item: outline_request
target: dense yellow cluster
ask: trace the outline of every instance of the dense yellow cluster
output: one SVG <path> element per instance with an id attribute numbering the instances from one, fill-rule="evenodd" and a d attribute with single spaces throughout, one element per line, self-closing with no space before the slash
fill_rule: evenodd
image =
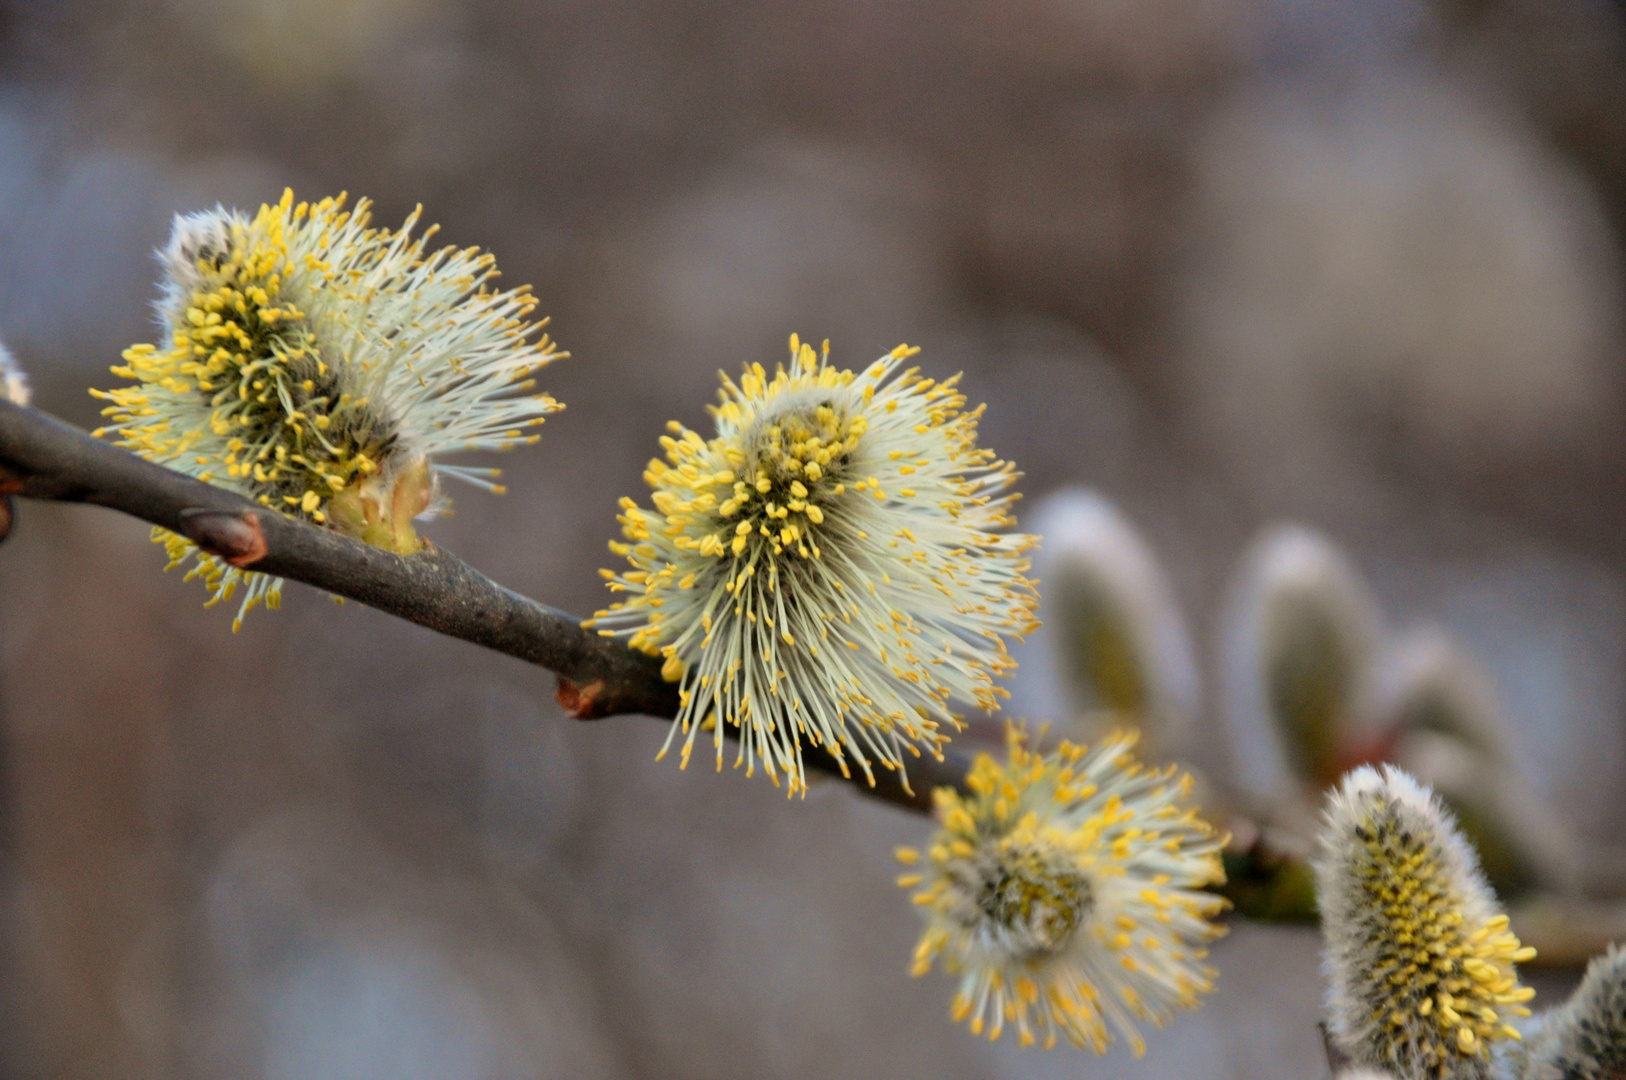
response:
<path id="1" fill-rule="evenodd" d="M 536 304 L 526 287 L 497 293 L 487 286 L 497 273 L 493 258 L 474 249 L 425 249 L 434 227 L 413 238 L 418 211 L 398 230 L 371 228 L 367 201 L 348 211 L 343 196 L 305 204 L 287 193 L 252 217 L 220 209 L 178 218 L 166 256 L 168 274 L 160 314 L 169 344 L 132 346 L 114 372 L 135 385 L 91 393 L 108 401 L 106 433 L 116 433 L 121 445 L 168 466 L 238 491 L 268 508 L 341 531 L 380 548 L 411 555 L 421 545 L 411 521 L 434 507 L 438 475 L 451 475 L 497 492 L 496 470 L 446 465 L 436 455 L 465 450 L 502 450 L 536 441 L 527 431 L 561 406 L 546 394 L 530 394 L 529 373 L 561 354 L 528 318 Z M 279 583 L 227 565 L 159 529 L 173 566 L 196 556 L 196 568 L 218 603 L 243 583 L 248 593 L 238 617 L 262 600 L 274 606 Z"/>
<path id="2" fill-rule="evenodd" d="M 749 544 L 766 541 L 776 557 L 790 550 L 802 558 L 821 557 L 814 532 L 826 520 L 820 504 L 845 495 L 847 484 L 837 479 L 868 427 L 864 415 L 838 415 L 829 403 L 817 403 L 807 410 L 783 414 L 737 444 L 711 447 L 676 424 L 668 426 L 685 441 L 664 437 L 661 443 L 672 457 L 671 467 L 657 458 L 651 461 L 644 478 L 656 492 L 652 500 L 670 527 L 680 515 L 716 508 L 716 518 L 732 526 L 701 538 L 696 549 L 707 556 L 742 555 Z M 735 425 L 745 419 L 740 401 L 785 394 L 792 378 L 782 368 L 770 383 L 760 365 L 743 373 L 739 387 L 725 376 L 725 391 L 730 394 L 718 414 Z M 850 386 L 853 373 L 823 366 L 809 384 L 814 390 Z M 729 467 L 707 474 L 695 467 L 716 450 Z M 739 477 L 748 465 L 745 445 L 754 445 L 756 452 L 750 476 Z M 865 491 L 868 482 L 860 479 L 852 484 L 854 491 Z M 693 538 L 684 534 L 681 539 L 694 545 Z"/>
<path id="3" fill-rule="evenodd" d="M 218 473 L 252 485 L 260 504 L 321 523 L 326 523 L 325 503 L 357 480 L 379 472 L 391 430 L 370 400 L 343 392 L 334 369 L 322 360 L 306 315 L 282 293 L 285 279 L 296 270 L 287 235 L 309 218 L 309 229 L 324 230 L 343 225 L 348 217 L 336 198 L 291 206 L 291 192 L 275 207 L 265 205 L 251 222 L 230 221 L 219 246 L 207 245 L 195 255 L 196 288 L 190 293 L 168 349 L 140 343 L 124 352 L 125 366 L 112 368 L 114 374 L 137 381 L 135 386 L 94 393 L 113 402 L 106 412 L 123 435 L 122 444 L 156 460 L 170 460 L 200 446 L 205 431 L 175 425 L 150 399 L 155 387 L 177 395 L 198 394 L 209 402 L 209 451 L 192 455 L 200 479 L 211 482 Z M 311 252 L 299 269 L 330 276 L 333 266 Z"/>
<path id="4" fill-rule="evenodd" d="M 1433 794 L 1402 771 L 1388 766 L 1353 770 L 1330 796 L 1316 864 L 1317 898 L 1327 950 L 1330 1033 L 1339 1046 L 1359 1064 L 1426 1080 L 1482 1080 L 1492 1062 L 1492 1045 L 1521 1037 L 1511 1018 L 1528 1016 L 1533 991 L 1519 984 L 1515 965 L 1534 957 L 1535 949 L 1521 946 L 1479 870 L 1475 854 Z"/>
<path id="5" fill-rule="evenodd" d="M 927 849 L 925 866 L 898 879 L 926 914 L 927 926 L 915 952 L 913 974 L 924 975 L 938 958 L 962 980 L 951 1007 L 952 1017 L 994 1040 L 1012 1023 L 1022 1044 L 1054 1045 L 1058 1036 L 1102 1053 L 1117 1031 L 1138 1054 L 1145 1050 L 1135 1020 L 1162 1026 L 1177 1008 L 1194 1008 L 1214 978 L 1202 943 L 1222 932 L 1211 920 L 1226 902 L 1203 887 L 1224 881 L 1217 836 L 1185 801 L 1191 779 L 1168 770 L 1146 770 L 1133 759 L 1134 736 L 1113 736 L 1093 751 L 1064 741 L 1049 755 L 1027 749 L 1021 732 L 1011 729 L 1006 763 L 981 753 L 966 778 L 967 796 L 945 787 L 933 793 L 943 827 Z M 905 847 L 897 856 L 910 866 L 921 861 L 920 852 Z"/>
<path id="6" fill-rule="evenodd" d="M 712 440 L 674 423 L 644 477 L 653 490 L 652 511 L 624 498 L 620 519 L 626 541 L 610 546 L 631 568 L 604 572 L 612 591 L 629 595 L 595 616 L 602 633 L 626 635 L 632 647 L 665 657 L 664 673 L 681 684 L 682 709 L 672 731 L 685 735 L 681 758 L 686 765 L 697 731 L 712 730 L 721 766 L 721 720 L 742 730 L 740 760 L 751 772 L 759 758 L 774 782 L 784 772 L 792 793 L 804 790 L 803 744 L 826 749 L 846 768 L 849 756 L 870 774 L 870 759 L 898 768 L 904 751 L 935 750 L 954 723 L 953 699 L 995 710 L 1003 693 L 993 682 L 1013 668 L 1003 639 L 1031 628 L 1037 599 L 1023 573 L 1032 538 L 995 532 L 1015 524 L 1009 510 L 1014 469 L 975 444 L 978 410 L 966 411 L 954 378 L 939 383 L 898 365 L 917 351 L 902 345 L 859 374 L 838 369 L 793 336 L 790 366 L 771 375 L 755 364 L 736 382 L 724 375 Z"/>
<path id="7" fill-rule="evenodd" d="M 1521 946 L 1504 913 L 1471 923 L 1436 848 L 1399 822 L 1380 813 L 1368 818 L 1355 834 L 1365 854 L 1357 856 L 1355 872 L 1369 912 L 1369 943 L 1374 955 L 1368 1003 L 1371 1024 L 1384 1027 L 1395 1048 L 1393 1064 L 1404 1064 L 1430 1077 L 1446 1075 L 1456 1057 L 1486 1057 L 1490 1042 L 1521 1037 L 1506 1018 L 1531 1015 L 1525 1006 L 1535 991 L 1520 985 L 1513 965 L 1533 958 L 1535 949 Z"/>

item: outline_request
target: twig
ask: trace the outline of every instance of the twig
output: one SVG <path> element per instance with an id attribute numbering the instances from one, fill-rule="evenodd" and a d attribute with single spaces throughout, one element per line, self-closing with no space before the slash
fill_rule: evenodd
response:
<path id="1" fill-rule="evenodd" d="M 416 556 L 397 556 L 323 528 L 267 510 L 238 495 L 139 458 L 42 413 L 0 400 L 0 518 L 9 526 L 8 495 L 108 507 L 188 537 L 205 550 L 238 566 L 304 583 L 446 634 L 537 664 L 557 673 L 559 701 L 574 718 L 587 720 L 634 712 L 669 719 L 678 711 L 677 687 L 660 676 L 660 662 L 582 627 L 575 617 L 499 586 L 450 553 L 427 544 Z M 856 768 L 851 782 L 867 795 L 920 812 L 930 812 L 932 787 L 961 785 L 969 764 L 962 755 L 949 752 L 941 762 L 924 755 L 909 764 L 911 791 L 905 790 L 896 773 L 878 768 L 872 788 Z M 808 749 L 807 767 L 839 775 L 841 766 L 825 751 Z"/>
<path id="2" fill-rule="evenodd" d="M 1323 1040 L 1324 1048 L 1330 1071 L 1335 1080 L 1346 1070 L 1350 1068 L 1352 1062 L 1350 1057 L 1335 1043 L 1327 1023 L 1323 1021 L 1319 1025 Z"/>

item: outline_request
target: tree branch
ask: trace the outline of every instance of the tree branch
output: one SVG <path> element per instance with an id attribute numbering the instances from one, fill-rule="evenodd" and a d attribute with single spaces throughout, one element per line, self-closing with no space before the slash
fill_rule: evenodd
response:
<path id="1" fill-rule="evenodd" d="M 585 720 L 635 712 L 670 720 L 678 710 L 677 687 L 660 676 L 660 660 L 631 650 L 620 640 L 601 637 L 570 615 L 499 586 L 450 553 L 428 544 L 415 556 L 398 556 L 329 530 L 265 509 L 234 493 L 145 460 L 42 413 L 0 400 L 0 541 L 12 522 L 6 495 L 105 506 L 185 536 L 235 566 L 297 581 L 362 603 L 436 631 L 522 659 L 557 673 L 559 701 L 573 717 Z M 968 764 L 963 755 L 948 752 L 942 762 L 925 755 L 910 762 L 912 792 L 905 791 L 895 772 L 877 768 L 873 788 L 855 768 L 852 783 L 866 794 L 919 812 L 929 812 L 933 786 L 961 786 Z M 823 750 L 808 748 L 806 766 L 839 776 L 841 767 Z"/>

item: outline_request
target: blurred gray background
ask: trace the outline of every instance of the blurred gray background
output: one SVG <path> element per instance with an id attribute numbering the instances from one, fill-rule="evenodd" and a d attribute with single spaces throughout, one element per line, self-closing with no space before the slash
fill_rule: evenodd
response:
<path id="1" fill-rule="evenodd" d="M 1118 500 L 1164 559 L 1208 661 L 1217 602 L 1236 556 L 1261 526 L 1286 516 L 1343 542 L 1397 622 L 1435 622 L 1459 634 L 1493 674 L 1532 781 L 1583 836 L 1611 837 L 1626 819 L 1626 468 L 1626 278 L 1626 9 L 1608 0 L 805 0 L 773 4 L 709 0 L 15 0 L 0 7 L 0 333 L 35 377 L 38 406 L 87 427 L 122 347 L 153 339 L 154 249 L 177 210 L 352 191 L 394 225 L 420 200 L 447 242 L 494 250 L 509 283 L 532 282 L 570 358 L 545 371 L 542 386 L 568 404 L 532 451 L 507 459 L 508 496 L 455 491 L 458 513 L 426 533 L 510 587 L 584 614 L 599 605 L 617 497 L 635 493 L 664 421 L 703 425 L 719 367 L 779 360 L 793 329 L 855 367 L 904 340 L 988 407 L 984 441 L 1023 467 L 1028 497 L 1082 482 Z M 291 585 L 281 613 L 254 613 L 241 631 L 163 565 L 144 524 L 87 508 L 26 504 L 0 556 L 1 879 L 0 1069 L 8 1077 L 430 1078 L 625 1077 L 1320 1077 L 1316 936 L 1308 929 L 1240 927 L 1216 950 L 1221 988 L 1205 1009 L 1152 1036 L 1147 1059 L 992 1048 L 947 1022 L 948 980 L 905 975 L 917 921 L 892 879 L 891 847 L 924 837 L 927 823 L 825 786 L 794 806 L 762 780 L 653 764 L 663 727 L 640 717 L 580 726 L 561 718 L 548 674 Z"/>

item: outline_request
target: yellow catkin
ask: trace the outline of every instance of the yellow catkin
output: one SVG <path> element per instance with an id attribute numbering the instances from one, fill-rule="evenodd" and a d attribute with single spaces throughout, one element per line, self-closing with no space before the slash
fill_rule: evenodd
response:
<path id="1" fill-rule="evenodd" d="M 1134 736 L 1112 736 L 1093 750 L 1064 742 L 1048 755 L 1027 749 L 1023 732 L 1011 728 L 1005 762 L 979 753 L 966 779 L 967 794 L 943 787 L 933 793 L 942 828 L 927 847 L 924 871 L 899 878 L 925 916 L 926 927 L 914 953 L 913 974 L 923 975 L 938 961 L 959 980 L 950 1016 L 995 1039 L 1011 1024 L 1021 1045 L 1053 1046 L 1059 1038 L 1100 1053 L 1119 1036 L 1139 1055 L 1145 1047 L 1136 1022 L 1161 1026 L 1178 1009 L 1194 1009 L 1216 974 L 1202 962 L 1204 942 L 1222 932 L 1212 921 L 1226 902 L 1203 888 L 1225 880 L 1218 855 L 1221 839 L 1191 810 L 1180 805 L 1185 787 L 1168 772 L 1141 768 L 1130 753 Z M 915 849 L 900 849 L 900 861 L 912 866 L 923 860 Z"/>
<path id="2" fill-rule="evenodd" d="M 805 791 L 803 746 L 823 747 L 873 778 L 872 763 L 900 769 L 909 754 L 937 752 L 963 703 L 992 712 L 1005 694 L 995 683 L 1014 667 L 1004 643 L 1034 626 L 1035 593 L 1025 574 L 1033 538 L 1011 533 L 1014 469 L 975 444 L 979 409 L 967 410 L 953 378 L 938 383 L 901 366 L 916 351 L 902 345 L 858 374 L 831 366 L 828 356 L 791 337 L 791 363 L 770 375 L 760 364 L 746 369 L 737 382 L 724 376 L 713 439 L 671 423 L 645 473 L 652 508 L 621 500 L 623 541 L 610 546 L 630 564 L 608 582 L 617 599 L 592 622 L 648 654 L 666 656 L 662 672 L 681 684 L 683 705 L 670 737 L 684 736 L 685 762 L 708 712 L 742 731 L 736 764 L 788 779 L 788 794 Z M 895 482 L 902 467 L 911 469 L 908 499 Z M 724 731 L 711 731 L 720 767 Z"/>
<path id="3" fill-rule="evenodd" d="M 413 238 L 416 211 L 399 231 L 370 228 L 367 201 L 348 211 L 344 197 L 297 204 L 289 191 L 252 217 L 220 209 L 179 218 L 165 258 L 167 277 L 160 313 L 166 341 L 132 346 L 112 372 L 135 384 L 92 394 L 107 401 L 105 434 L 151 460 L 246 495 L 268 509 L 340 531 L 404 555 L 419 547 L 411 520 L 434 505 L 437 475 L 451 475 L 497 492 L 496 470 L 445 465 L 437 456 L 458 451 L 507 449 L 536 440 L 526 431 L 560 406 L 545 394 L 531 394 L 528 374 L 561 354 L 526 316 L 536 304 L 526 288 L 494 293 L 485 284 L 496 272 L 491 258 L 473 249 L 426 250 L 432 228 Z M 194 557 L 216 603 L 242 582 L 248 591 L 239 614 L 276 596 L 280 583 L 225 565 L 170 534 L 156 534 L 175 562 Z"/>
<path id="4" fill-rule="evenodd" d="M 1535 992 L 1519 984 L 1515 965 L 1532 957 L 1535 950 L 1521 945 L 1479 874 L 1475 857 L 1432 795 L 1399 770 L 1360 768 L 1331 797 L 1317 868 L 1318 890 L 1333 982 L 1332 1033 L 1359 1062 L 1405 1075 L 1445 1080 L 1478 1076 L 1495 1043 L 1519 1037 L 1509 1019 L 1530 1014 L 1525 1005 Z"/>

